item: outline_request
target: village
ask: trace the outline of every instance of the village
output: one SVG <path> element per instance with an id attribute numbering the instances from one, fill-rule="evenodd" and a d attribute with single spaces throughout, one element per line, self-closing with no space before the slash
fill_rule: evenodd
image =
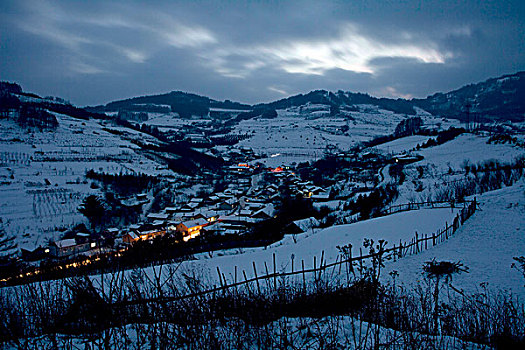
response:
<path id="1" fill-rule="evenodd" d="M 113 248 L 121 250 L 140 240 L 150 240 L 158 236 L 171 235 L 179 237 L 185 242 L 200 236 L 216 236 L 241 235 L 247 232 L 255 224 L 274 217 L 276 203 L 279 197 L 279 187 L 286 183 L 290 185 L 290 189 L 304 198 L 309 198 L 315 202 L 326 202 L 330 197 L 330 192 L 307 181 L 302 181 L 290 170 L 285 170 L 281 167 L 269 170 L 276 182 L 265 186 L 252 186 L 252 174 L 255 168 L 244 163 L 229 166 L 231 177 L 236 181 L 221 192 L 215 193 L 205 198 L 191 198 L 188 202 L 178 206 L 166 207 L 159 212 L 149 213 L 145 222 L 134 224 L 124 229 L 109 228 L 104 231 L 99 239 L 93 240 L 88 233 L 78 232 L 74 238 L 63 239 L 53 242 L 46 248 L 40 247 L 37 251 L 46 253 L 55 258 L 63 258 L 83 253 L 94 254 Z M 149 202 L 147 194 L 138 194 L 133 198 L 127 199 L 130 205 L 141 205 Z M 31 256 L 30 252 L 23 252 L 23 256 Z M 107 245 L 109 241 L 113 242 L 112 246 Z"/>
<path id="2" fill-rule="evenodd" d="M 399 161 L 403 156 L 396 160 L 373 151 L 357 153 L 345 152 L 326 156 L 346 164 L 336 176 L 344 176 L 352 189 L 336 193 L 335 187 L 328 184 L 323 187 L 314 184 L 314 181 L 303 179 L 298 172 L 305 173 L 305 165 L 266 167 L 259 163 L 252 162 L 255 158 L 251 152 L 247 151 L 248 157 L 235 152 L 227 155 L 231 158 L 223 170 L 226 174 L 222 180 L 226 187 L 221 191 L 213 192 L 208 195 L 194 196 L 183 202 L 172 205 L 165 206 L 160 210 L 144 214 L 144 220 L 125 227 L 115 227 L 107 228 L 98 233 L 78 232 L 58 240 L 50 241 L 47 246 L 40 246 L 33 250 L 21 249 L 21 258 L 27 264 L 35 266 L 43 262 L 75 267 L 79 265 L 70 261 L 82 261 L 87 262 L 98 261 L 99 257 L 115 257 L 120 256 L 139 243 L 152 243 L 157 239 L 167 237 L 181 246 L 189 242 L 205 242 L 237 240 L 250 240 L 250 235 L 256 227 L 276 217 L 284 195 L 305 200 L 318 210 L 324 209 L 323 218 L 327 213 L 343 209 L 341 203 L 350 198 L 369 194 L 372 188 L 378 184 L 381 176 L 380 169 L 388 163 Z M 330 225 L 319 216 L 317 218 L 306 212 L 303 217 L 288 220 L 283 226 L 271 228 L 279 234 L 299 234 Z M 120 200 L 125 206 L 141 208 L 148 205 L 152 199 L 149 193 L 139 193 Z M 262 240 L 257 244 L 268 244 L 270 240 Z M 210 181 L 205 177 L 199 177 L 203 182 Z"/>

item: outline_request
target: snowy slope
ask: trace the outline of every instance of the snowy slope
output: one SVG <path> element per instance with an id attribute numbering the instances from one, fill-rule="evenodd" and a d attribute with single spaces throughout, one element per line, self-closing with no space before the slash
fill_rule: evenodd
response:
<path id="1" fill-rule="evenodd" d="M 460 169 L 463 163 L 467 160 L 471 163 L 477 163 L 488 160 L 495 159 L 501 162 L 508 162 L 520 155 L 525 155 L 525 149 L 508 144 L 487 144 L 488 137 L 471 134 L 462 134 L 455 139 L 442 145 L 421 150 L 417 152 L 426 158 L 418 165 L 431 164 L 440 169 L 448 169 L 448 165 L 454 169 Z"/>
<path id="2" fill-rule="evenodd" d="M 426 143 L 429 139 L 434 137 L 418 135 L 412 135 L 414 136 L 409 136 L 401 138 L 388 142 L 382 144 L 374 147 L 374 148 L 383 152 L 388 153 L 396 154 L 415 149 L 418 144 L 420 145 Z"/>
<path id="3" fill-rule="evenodd" d="M 424 156 L 424 160 L 405 166 L 404 171 L 407 176 L 403 184 L 398 187 L 400 195 L 396 200 L 396 204 L 412 201 L 425 201 L 430 198 L 435 199 L 436 192 L 448 185 L 465 178 L 464 164 L 477 164 L 495 159 L 501 163 L 508 163 L 513 161 L 517 158 L 525 156 L 525 149 L 511 144 L 487 144 L 489 137 L 470 134 L 462 134 L 455 139 L 438 146 L 422 149 L 414 153 Z M 389 143 L 400 152 L 404 147 L 408 152 L 417 139 L 404 138 L 399 140 L 395 144 Z M 423 176 L 417 169 L 423 170 Z"/>
<path id="4" fill-rule="evenodd" d="M 3 221 L 8 236 L 15 236 L 18 246 L 30 249 L 47 243 L 49 239 L 59 239 L 62 231 L 84 221 L 84 217 L 78 212 L 77 207 L 87 194 L 98 194 L 99 190 L 91 188 L 89 183 L 83 179 L 85 174 L 90 169 L 112 173 L 142 173 L 160 175 L 171 175 L 163 164 L 159 164 L 139 152 L 139 148 L 133 141 L 149 142 L 154 143 L 158 141 L 149 135 L 123 128 L 118 128 L 99 120 L 81 120 L 60 114 L 55 114 L 59 123 L 58 127 L 54 132 L 22 129 L 11 120 L 0 120 L 0 217 Z"/>
<path id="5" fill-rule="evenodd" d="M 211 254 L 205 253 L 196 256 L 197 260 L 185 261 L 177 265 L 177 276 L 185 273 L 190 275 L 194 274 L 204 281 L 217 284 L 217 267 L 225 275 L 228 281 L 233 281 L 236 266 L 239 277 L 244 269 L 248 278 L 255 277 L 252 265 L 254 261 L 259 275 L 266 270 L 265 264 L 273 273 L 273 254 L 276 258 L 276 270 L 282 272 L 291 271 L 291 261 L 293 256 L 296 271 L 300 267 L 303 260 L 305 268 L 312 268 L 315 256 L 318 266 L 324 251 L 324 262 L 332 263 L 341 258 L 337 246 L 353 245 L 353 256 L 359 255 L 359 250 L 365 239 L 372 239 L 376 242 L 381 239 L 387 240 L 387 247 L 398 245 L 400 240 L 408 241 L 414 237 L 415 232 L 422 234 L 426 233 L 430 234 L 444 227 L 446 221 L 451 222 L 458 212 L 458 209 L 444 208 L 424 209 L 417 211 L 404 212 L 352 224 L 333 226 L 319 231 L 309 232 L 293 237 L 289 237 L 267 248 L 260 248 L 233 250 Z M 147 268 L 148 273 L 152 273 L 151 268 Z M 363 255 L 368 252 L 363 249 Z"/>
<path id="6" fill-rule="evenodd" d="M 336 116 L 329 116 L 329 105 L 308 105 L 277 111 L 277 118 L 271 119 L 256 118 L 240 122 L 235 128 L 236 133 L 253 135 L 235 146 L 252 148 L 263 156 L 262 162 L 270 166 L 287 165 L 291 163 L 317 159 L 321 158 L 328 147 L 334 147 L 339 150 L 347 150 L 358 143 L 369 140 L 377 136 L 391 134 L 399 122 L 407 116 L 379 109 L 375 106 L 360 105 L 360 111 L 348 111 Z M 425 125 L 432 128 L 456 125 L 457 121 L 444 120 L 430 115 L 422 111 L 420 115 Z M 345 132 L 341 131 L 347 128 Z"/>
<path id="7" fill-rule="evenodd" d="M 469 272 L 454 276 L 451 284 L 468 292 L 475 292 L 481 289 L 480 284 L 487 283 L 489 288 L 495 290 L 508 290 L 525 299 L 525 279 L 516 269 L 512 269 L 513 257 L 525 256 L 525 182 L 513 186 L 486 193 L 477 197 L 480 203 L 481 210 L 476 212 L 450 239 L 417 255 L 409 256 L 388 265 L 383 276 L 387 280 L 389 271 L 397 270 L 399 274 L 399 281 L 409 285 L 425 279 L 421 273 L 424 262 L 432 260 L 461 261 L 469 268 Z"/>

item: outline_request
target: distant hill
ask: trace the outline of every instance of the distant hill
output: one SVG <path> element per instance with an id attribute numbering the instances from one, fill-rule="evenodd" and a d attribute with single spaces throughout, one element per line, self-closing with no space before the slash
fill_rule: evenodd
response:
<path id="1" fill-rule="evenodd" d="M 48 112 L 53 112 L 68 115 L 75 118 L 82 119 L 87 119 L 92 118 L 103 119 L 107 118 L 105 114 L 90 112 L 82 108 L 76 107 L 63 99 L 56 97 L 47 97 L 43 98 L 33 93 L 24 92 L 21 86 L 15 83 L 5 82 L 0 82 L 0 118 L 7 118 L 15 120 L 20 126 L 24 126 L 36 127 L 46 129 L 53 129 L 58 126 L 58 122 L 55 116 Z"/>
<path id="2" fill-rule="evenodd" d="M 103 106 L 90 107 L 91 111 L 103 112 L 124 110 L 136 112 L 157 112 L 164 113 L 172 111 L 177 113 L 183 117 L 190 117 L 193 115 L 203 116 L 207 114 L 210 108 L 220 108 L 234 110 L 242 110 L 251 109 L 251 106 L 227 100 L 225 101 L 218 101 L 199 95 L 178 91 L 174 91 L 164 94 L 137 97 L 128 99 L 111 102 Z"/>
<path id="3" fill-rule="evenodd" d="M 207 115 L 211 109 L 239 112 L 228 122 L 233 123 L 258 116 L 271 117 L 275 115 L 275 110 L 310 104 L 322 104 L 330 106 L 330 112 L 335 115 L 341 110 L 357 110 L 357 105 L 375 105 L 382 109 L 402 114 L 414 115 L 417 107 L 438 116 L 465 120 L 467 107 L 472 115 L 485 120 L 500 120 L 523 121 L 525 117 L 525 71 L 490 79 L 483 82 L 467 85 L 459 89 L 445 93 L 437 93 L 424 99 L 405 99 L 377 98 L 364 93 L 345 92 L 340 90 L 336 92 L 317 90 L 304 94 L 300 94 L 268 103 L 250 105 L 228 100 L 219 101 L 200 95 L 178 91 L 174 91 L 164 94 L 137 97 L 111 102 L 105 105 L 82 108 L 75 107 L 58 98 L 42 98 L 36 95 L 22 91 L 21 87 L 14 83 L 0 82 L 0 90 L 2 97 L 0 101 L 0 108 L 5 104 L 19 103 L 10 97 L 14 97 L 23 104 L 37 104 L 46 109 L 82 118 L 104 118 L 103 112 L 129 111 L 134 112 L 155 112 L 160 113 L 177 112 L 181 117 L 202 116 Z"/>
<path id="4" fill-rule="evenodd" d="M 470 105 L 470 112 L 474 113 L 486 119 L 497 119 L 504 120 L 523 121 L 525 116 L 525 72 L 520 72 L 510 75 L 505 75 L 498 78 L 492 78 L 480 83 L 467 85 L 459 89 L 446 93 L 437 93 L 424 99 L 416 99 L 410 100 L 413 104 L 433 114 L 454 118 L 458 117 L 463 118 L 465 114 L 466 105 Z"/>
<path id="5" fill-rule="evenodd" d="M 363 93 L 344 92 L 340 90 L 335 93 L 324 90 L 316 90 L 305 94 L 300 94 L 273 102 L 264 104 L 260 104 L 253 106 L 256 108 L 283 109 L 291 107 L 305 105 L 306 103 L 331 105 L 332 110 L 344 107 L 352 107 L 356 105 L 363 104 L 377 105 L 383 109 L 393 111 L 397 113 L 411 114 L 415 114 L 412 102 L 402 99 L 377 98 Z"/>
<path id="6" fill-rule="evenodd" d="M 297 106 L 305 105 L 305 103 L 330 105 L 332 111 L 342 108 L 350 108 L 360 104 L 366 104 L 375 105 L 385 110 L 411 115 L 415 114 L 414 106 L 436 115 L 463 120 L 466 116 L 466 110 L 468 105 L 469 112 L 486 120 L 502 120 L 523 121 L 525 116 L 525 72 L 518 73 L 497 78 L 492 78 L 480 83 L 467 85 L 459 89 L 446 93 L 437 93 L 424 99 L 413 99 L 409 100 L 403 99 L 377 98 L 367 94 L 339 91 L 335 93 L 324 90 L 318 90 L 293 96 L 273 102 L 254 106 L 256 108 L 282 109 Z"/>
<path id="7" fill-rule="evenodd" d="M 307 103 L 329 105 L 332 113 L 336 114 L 341 109 L 351 110 L 362 104 L 375 105 L 382 109 L 402 114 L 412 115 L 416 113 L 415 106 L 436 115 L 463 120 L 466 116 L 467 104 L 471 113 L 486 120 L 504 120 L 523 121 L 525 114 L 525 72 L 518 73 L 490 79 L 480 83 L 468 85 L 456 90 L 445 93 L 437 93 L 424 99 L 405 99 L 377 98 L 364 93 L 358 93 L 341 91 L 333 92 L 322 90 L 317 90 L 304 94 L 300 94 L 268 103 L 260 103 L 253 106 L 227 100 L 222 102 L 194 94 L 177 91 L 159 95 L 144 96 L 111 102 L 103 106 L 92 107 L 88 110 L 99 112 L 124 110 L 135 111 L 164 112 L 175 111 L 185 118 L 194 115 L 206 115 L 210 108 L 221 108 L 231 110 L 253 110 L 253 112 L 243 113 L 231 121 L 236 121 L 252 118 L 274 110 L 306 105 Z"/>

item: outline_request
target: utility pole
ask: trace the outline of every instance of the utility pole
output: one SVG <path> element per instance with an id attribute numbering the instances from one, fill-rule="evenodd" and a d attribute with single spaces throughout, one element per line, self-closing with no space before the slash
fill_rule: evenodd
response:
<path id="1" fill-rule="evenodd" d="M 467 127 L 467 131 L 470 131 L 470 111 L 471 105 L 468 101 L 465 106 L 466 121 Z"/>

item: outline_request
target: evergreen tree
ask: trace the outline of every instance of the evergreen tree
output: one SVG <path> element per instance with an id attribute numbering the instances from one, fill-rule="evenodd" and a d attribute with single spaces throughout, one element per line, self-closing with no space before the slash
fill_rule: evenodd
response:
<path id="1" fill-rule="evenodd" d="M 84 215 L 89 221 L 92 227 L 95 228 L 99 226 L 105 219 L 106 209 L 102 200 L 98 197 L 94 195 L 89 195 L 91 196 L 86 197 L 81 205 L 77 210 Z"/>

